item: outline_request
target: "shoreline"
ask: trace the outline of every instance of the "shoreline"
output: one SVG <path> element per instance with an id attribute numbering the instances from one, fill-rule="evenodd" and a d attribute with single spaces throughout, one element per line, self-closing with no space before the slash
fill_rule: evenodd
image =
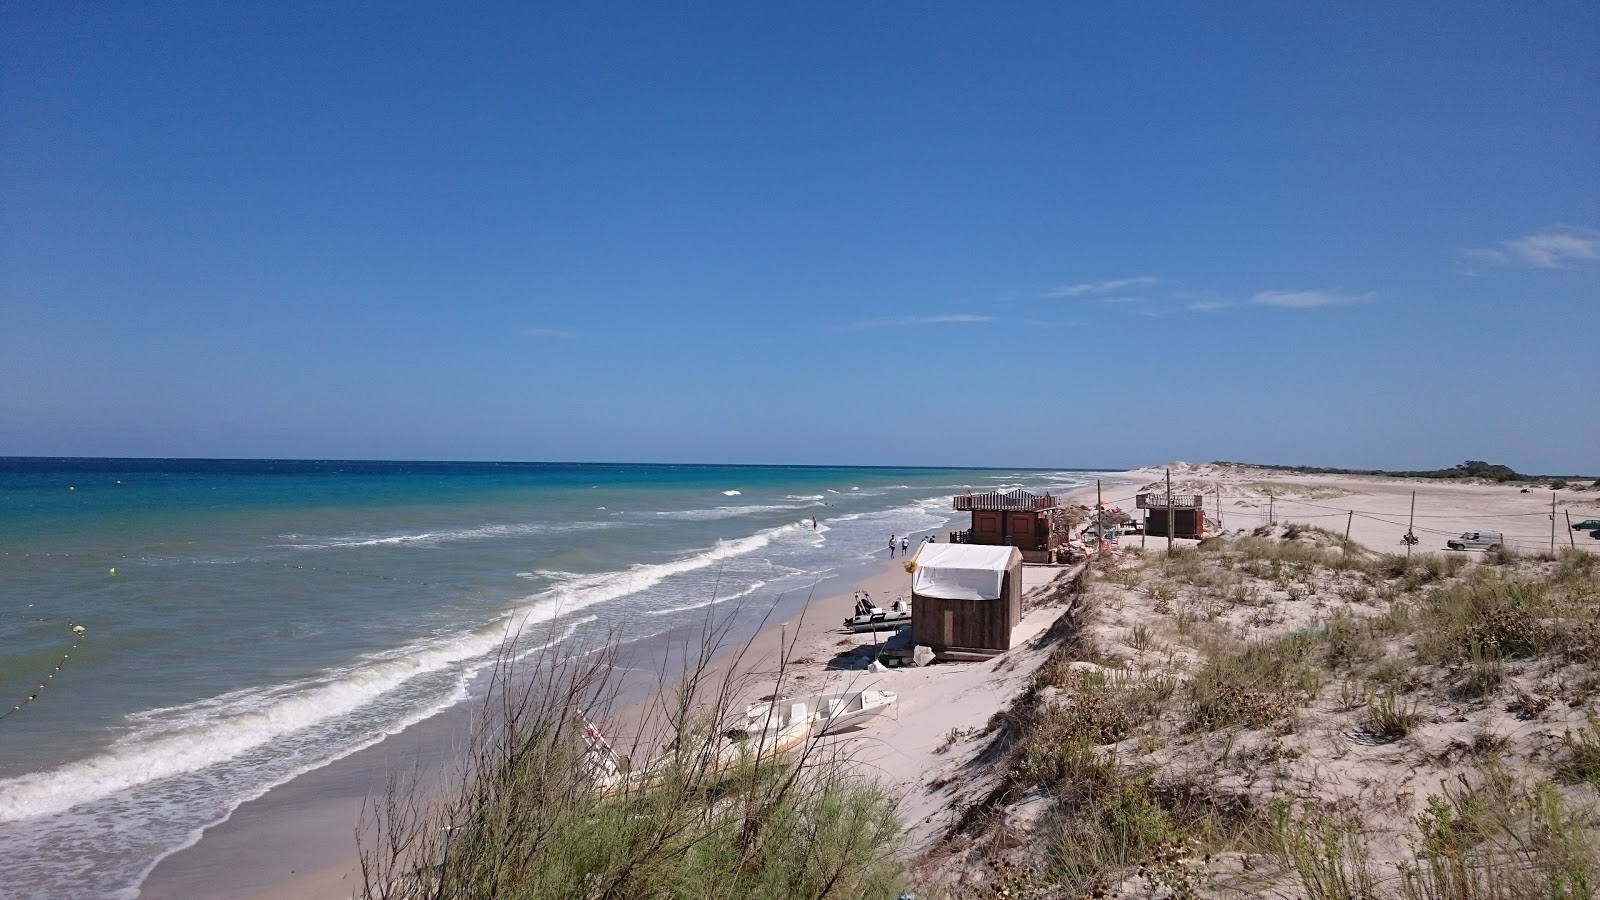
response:
<path id="1" fill-rule="evenodd" d="M 382 793 L 388 772 L 409 771 L 419 765 L 434 776 L 450 774 L 481 698 L 475 688 L 472 697 L 374 744 L 276 786 L 235 808 L 227 819 L 207 827 L 194 843 L 166 855 L 146 874 L 135 895 L 140 900 L 177 900 L 195 896 L 264 900 L 343 900 L 361 885 L 355 836 L 361 810 L 368 797 Z M 853 608 L 853 590 L 863 587 L 889 603 L 895 572 L 904 580 L 898 555 L 891 564 L 879 550 L 877 557 L 818 580 L 809 594 L 791 592 L 779 598 L 761 626 L 761 610 L 732 606 L 733 628 L 711 665 L 721 667 L 742 650 L 751 661 L 775 657 L 787 628 L 797 635 L 836 626 Z M 684 626 L 628 644 L 622 652 L 641 674 L 617 705 L 621 718 L 655 699 L 662 685 L 649 670 L 653 662 L 670 655 L 692 626 Z M 911 532 L 911 537 L 948 531 L 948 523 L 935 532 Z"/>
<path id="2" fill-rule="evenodd" d="M 1041 656 L 1036 640 L 1060 612 L 1059 608 L 1032 609 L 1014 634 L 1013 650 L 993 660 L 873 673 L 828 665 L 834 658 L 872 640 L 871 635 L 846 635 L 836 625 L 853 607 L 853 590 L 865 589 L 882 605 L 909 593 L 909 575 L 879 552 L 877 558 L 819 581 L 812 596 L 781 599 L 761 628 L 746 620 L 738 637 L 725 643 L 710 665 L 722 668 L 739 652 L 745 657 L 740 685 L 746 700 L 773 689 L 772 672 L 759 669 L 787 650 L 791 664 L 785 674 L 785 693 L 884 687 L 901 694 L 896 713 L 851 736 L 858 761 L 902 795 L 908 852 L 915 853 L 942 831 L 952 797 L 928 779 L 951 766 L 950 735 L 979 729 L 1019 691 Z M 271 900 L 348 898 L 360 884 L 353 838 L 360 806 L 368 791 L 381 789 L 385 771 L 417 765 L 449 766 L 474 708 L 467 702 L 364 750 L 292 780 L 239 807 L 227 822 L 210 827 L 196 844 L 167 856 L 150 872 L 140 890 L 139 898 L 229 897 Z M 1498 526 L 1510 543 L 1531 550 L 1548 540 L 1550 523 L 1533 509 L 1550 498 L 1493 485 L 1439 484 L 1364 477 L 1221 471 L 1209 466 L 1172 465 L 1173 491 L 1206 494 L 1208 511 L 1219 503 L 1224 532 L 1250 531 L 1267 517 L 1349 529 L 1351 540 L 1382 552 L 1398 552 L 1413 489 L 1417 492 L 1416 530 L 1427 537 L 1417 553 L 1444 552 L 1438 535 L 1472 526 L 1490 514 L 1509 517 Z M 1163 480 L 1167 466 L 1101 474 L 1104 501 L 1130 510 L 1138 487 Z M 623 700 L 604 726 L 618 746 L 631 738 L 622 724 L 659 696 L 660 683 L 651 681 L 643 692 Z M 643 641 L 630 651 L 649 660 L 672 650 L 667 645 L 686 636 L 683 628 Z M 1027 565 L 1024 569 L 1024 592 L 1036 591 L 1068 569 Z M 1093 505 L 1097 490 L 1093 484 L 1062 492 L 1062 503 Z M 1161 535 L 1123 537 L 1122 545 L 1161 549 Z M 1600 498 L 1575 495 L 1561 498 L 1576 509 L 1595 504 Z M 960 519 L 959 513 L 935 534 L 940 540 Z"/>

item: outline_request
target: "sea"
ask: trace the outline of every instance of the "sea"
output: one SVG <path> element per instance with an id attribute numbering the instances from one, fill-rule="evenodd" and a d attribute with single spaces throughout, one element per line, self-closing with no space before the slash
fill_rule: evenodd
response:
<path id="1" fill-rule="evenodd" d="M 1094 481 L 1088 471 L 627 464 L 0 458 L 0 824 L 0 892 L 9 897 L 131 898 L 160 859 L 193 843 L 242 803 L 470 699 L 509 633 L 536 634 L 551 652 L 586 652 L 607 640 L 638 641 L 699 622 L 723 603 L 758 609 L 866 574 L 885 557 L 889 536 L 940 533 L 957 520 L 949 499 L 958 492 L 1016 488 L 1063 490 Z"/>

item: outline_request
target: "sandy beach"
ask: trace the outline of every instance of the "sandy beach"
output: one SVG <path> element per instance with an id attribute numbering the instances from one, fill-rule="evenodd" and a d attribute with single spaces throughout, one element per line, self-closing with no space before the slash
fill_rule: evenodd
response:
<path id="1" fill-rule="evenodd" d="M 1060 606 L 1031 606 L 1013 636 L 1013 650 L 993 660 L 873 673 L 841 664 L 873 636 L 841 634 L 837 624 L 851 609 L 854 591 L 867 590 L 880 605 L 909 594 L 910 576 L 899 561 L 883 559 L 873 573 L 774 614 L 746 650 L 748 700 L 772 690 L 769 661 L 787 656 L 786 692 L 872 687 L 893 690 L 900 698 L 895 711 L 859 733 L 841 737 L 854 759 L 901 796 L 908 855 L 920 852 L 948 827 L 955 812 L 959 769 L 968 762 L 959 738 L 982 729 L 991 716 L 1011 703 L 1048 652 L 1039 639 L 1062 612 Z M 1463 484 L 1415 479 L 1312 475 L 1180 463 L 1170 466 L 1174 493 L 1202 493 L 1209 514 L 1220 515 L 1223 532 L 1250 531 L 1272 520 L 1321 526 L 1381 552 L 1405 552 L 1400 540 L 1409 525 L 1421 539 L 1413 553 L 1446 553 L 1444 539 L 1470 529 L 1503 531 L 1508 546 L 1527 551 L 1547 550 L 1552 540 L 1552 496 L 1556 544 L 1600 553 L 1600 541 L 1567 529 L 1566 522 L 1600 516 L 1600 491 L 1551 490 L 1522 484 Z M 358 886 L 353 835 L 362 799 L 381 785 L 385 771 L 398 766 L 447 766 L 468 716 L 457 708 L 325 769 L 305 775 L 240 808 L 229 821 L 209 830 L 197 844 L 164 860 L 149 876 L 140 897 L 345 898 Z M 1100 490 L 1105 502 L 1132 511 L 1134 493 L 1163 481 L 1170 467 L 1154 467 L 1106 475 Z M 1072 568 L 1030 565 L 1024 569 L 1025 589 L 1033 598 Z M 1164 535 L 1128 535 L 1122 544 L 1164 548 Z M 1066 495 L 1067 504 L 1093 504 L 1097 489 L 1088 486 Z"/>

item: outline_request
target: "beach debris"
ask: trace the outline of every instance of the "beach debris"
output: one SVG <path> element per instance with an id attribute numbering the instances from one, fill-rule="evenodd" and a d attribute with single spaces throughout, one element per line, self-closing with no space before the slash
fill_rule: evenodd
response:
<path id="1" fill-rule="evenodd" d="M 937 656 L 932 649 L 925 645 L 918 645 L 914 647 L 912 658 L 914 665 L 921 667 L 926 666 L 932 663 Z"/>
<path id="2" fill-rule="evenodd" d="M 868 664 L 867 671 L 875 674 L 889 671 L 889 667 L 876 660 L 874 660 Z"/>

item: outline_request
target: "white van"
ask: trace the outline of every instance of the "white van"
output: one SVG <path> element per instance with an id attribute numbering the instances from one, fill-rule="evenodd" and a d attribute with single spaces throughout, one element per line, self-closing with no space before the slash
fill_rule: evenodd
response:
<path id="1" fill-rule="evenodd" d="M 1480 550 L 1493 551 L 1499 549 L 1503 543 L 1503 533 L 1484 531 L 1470 531 L 1463 533 L 1459 538 L 1447 540 L 1447 547 L 1451 550 Z"/>

